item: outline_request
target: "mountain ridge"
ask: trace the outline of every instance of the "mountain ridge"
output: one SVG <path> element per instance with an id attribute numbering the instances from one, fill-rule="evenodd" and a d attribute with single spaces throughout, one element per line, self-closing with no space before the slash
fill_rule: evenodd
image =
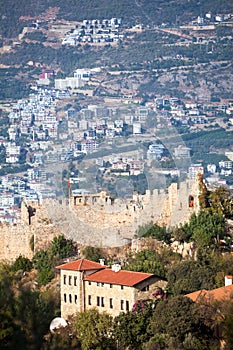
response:
<path id="1" fill-rule="evenodd" d="M 49 8 L 54 8 L 58 9 L 57 18 L 67 20 L 75 20 L 77 21 L 85 19 L 120 17 L 128 24 L 137 22 L 141 22 L 145 24 L 149 24 L 158 25 L 164 23 L 177 23 L 193 16 L 203 15 L 210 10 L 212 13 L 233 12 L 233 4 L 231 0 L 220 1 L 220 0 L 209 1 L 200 0 L 198 3 L 192 0 L 188 1 L 184 0 L 175 1 L 171 0 L 161 1 L 157 0 L 153 1 L 139 0 L 123 0 L 113 1 L 101 0 L 97 2 L 91 1 L 72 0 L 68 1 L 54 0 L 44 1 L 31 0 L 29 4 L 27 0 L 19 1 L 15 0 L 7 0 L 9 1 L 0 0 L 0 13 L 2 14 L 0 24 L 0 34 L 4 38 L 16 37 L 22 29 L 26 22 L 19 18 L 25 16 L 35 17 L 39 16 L 43 17 Z"/>

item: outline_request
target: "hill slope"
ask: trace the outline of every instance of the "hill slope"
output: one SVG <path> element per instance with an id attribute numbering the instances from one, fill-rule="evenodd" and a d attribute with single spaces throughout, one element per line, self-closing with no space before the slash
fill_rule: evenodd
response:
<path id="1" fill-rule="evenodd" d="M 41 20 L 48 8 L 57 8 L 58 12 L 56 17 L 68 20 L 81 20 L 86 19 L 120 17 L 127 23 L 143 22 L 145 24 L 149 24 L 174 23 L 185 20 L 193 16 L 203 15 L 208 11 L 214 13 L 233 12 L 233 6 L 232 0 L 200 0 L 198 3 L 193 0 L 180 0 L 176 1 L 172 0 L 116 0 L 111 1 L 105 0 L 94 1 L 90 0 L 66 0 L 68 1 L 54 0 L 23 0 L 19 1 L 15 0 L 0 0 L 0 11 L 1 15 L 0 28 L 0 34 L 4 37 L 14 37 L 19 34 L 25 22 L 20 19 L 21 16 L 36 17 L 40 16 Z"/>

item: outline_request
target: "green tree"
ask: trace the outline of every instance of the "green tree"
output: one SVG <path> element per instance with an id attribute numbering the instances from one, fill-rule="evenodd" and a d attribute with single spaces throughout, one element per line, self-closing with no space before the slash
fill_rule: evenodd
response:
<path id="1" fill-rule="evenodd" d="M 0 343 L 1 349 L 24 349 L 25 347 L 26 339 L 25 335 L 18 324 L 17 323 L 13 314 L 9 311 L 0 310 Z"/>
<path id="2" fill-rule="evenodd" d="M 122 313 L 114 319 L 114 335 L 121 350 L 122 349 L 133 349 L 137 350 L 142 349 L 142 344 L 149 340 L 152 335 L 151 328 L 150 326 L 153 313 L 154 303 L 150 301 L 137 301 L 133 308 L 133 311 L 129 311 L 126 313 Z"/>
<path id="3" fill-rule="evenodd" d="M 31 271 L 32 267 L 32 263 L 29 258 L 23 257 L 21 254 L 15 261 L 12 266 L 13 271 L 17 271 L 22 270 L 25 272 L 26 271 Z"/>
<path id="4" fill-rule="evenodd" d="M 79 339 L 80 339 L 81 343 L 82 350 L 106 350 L 115 349 L 114 342 L 112 337 L 113 327 L 113 321 L 111 316 L 105 313 L 99 313 L 98 310 L 93 308 L 88 310 L 84 312 L 77 313 L 74 319 L 74 329 L 77 334 Z"/>
<path id="5" fill-rule="evenodd" d="M 205 321 L 197 305 L 189 298 L 181 296 L 178 296 L 170 299 L 164 300 L 157 304 L 152 321 L 152 329 L 154 334 L 164 334 L 168 336 L 171 344 L 175 345 L 174 349 L 188 349 L 192 350 L 201 349 L 199 350 L 209 349 L 209 342 L 215 338 L 210 328 L 205 323 Z"/>
<path id="6" fill-rule="evenodd" d="M 183 230 L 189 235 L 191 239 L 193 239 L 198 247 L 205 247 L 209 246 L 214 243 L 214 241 L 219 239 L 224 238 L 226 231 L 226 220 L 221 214 L 213 213 L 209 211 L 201 210 L 197 215 L 192 213 L 189 223 L 183 226 Z"/>
<path id="7" fill-rule="evenodd" d="M 60 299 L 54 297 L 53 293 L 49 293 L 29 290 L 30 289 L 21 288 L 17 296 L 15 304 L 15 317 L 21 329 L 26 336 L 27 341 L 24 348 L 31 349 L 40 349 L 43 342 L 43 337 L 48 331 L 51 320 L 56 316 L 57 316 L 56 311 L 58 308 L 58 300 Z"/>
<path id="8" fill-rule="evenodd" d="M 73 255 L 75 254 L 75 249 L 72 240 L 68 240 L 63 236 L 65 235 L 61 235 L 59 236 L 54 238 L 52 242 L 52 245 L 50 249 L 51 250 L 51 254 L 55 257 L 56 256 L 62 259 Z"/>
<path id="9" fill-rule="evenodd" d="M 233 301 L 231 300 L 224 303 L 224 305 L 223 310 L 224 308 L 223 315 L 224 313 L 223 330 L 223 337 L 226 343 L 224 349 L 229 350 L 233 349 L 233 331 L 232 333 L 233 325 Z"/>
<path id="10" fill-rule="evenodd" d="M 3 311 L 8 311 L 13 312 L 14 310 L 14 287 L 16 286 L 18 279 L 12 269 L 10 265 L 4 262 L 3 262 L 1 263 L 0 264 L 0 309 Z"/>
<path id="11" fill-rule="evenodd" d="M 209 198 L 211 210 L 212 212 L 223 216 L 227 218 L 232 219 L 233 217 L 233 198 L 229 189 L 224 186 L 220 186 L 214 191 L 209 193 Z"/>
<path id="12" fill-rule="evenodd" d="M 54 238 L 50 247 L 46 250 L 40 249 L 42 250 L 37 251 L 32 260 L 34 268 L 37 269 L 38 273 L 37 280 L 40 285 L 44 285 L 50 282 L 55 276 L 54 272 L 54 268 L 62 259 L 70 256 L 75 253 L 75 248 L 71 240 L 65 239 L 63 235 Z"/>
<path id="13" fill-rule="evenodd" d="M 97 262 L 99 262 L 99 259 L 104 258 L 102 253 L 101 248 L 97 247 L 90 246 L 86 246 L 82 251 L 83 256 L 87 259 Z"/>
<path id="14" fill-rule="evenodd" d="M 80 341 L 78 338 L 77 334 L 74 330 L 72 326 L 74 326 L 72 324 L 73 320 L 69 319 L 68 325 L 66 327 L 62 327 L 57 330 L 53 333 L 49 332 L 44 338 L 45 338 L 45 340 L 42 346 L 41 350 L 68 350 L 66 349 L 73 350 L 82 350 Z"/>
<path id="15" fill-rule="evenodd" d="M 49 253 L 49 252 L 44 250 L 40 250 L 34 255 L 33 260 L 33 264 L 34 268 L 36 268 L 38 272 L 37 280 L 40 285 L 44 285 L 48 283 L 54 278 L 53 265 L 52 257 Z"/>
<path id="16" fill-rule="evenodd" d="M 174 240 L 180 242 L 180 243 L 187 242 L 190 240 L 191 235 L 188 229 L 184 229 L 181 225 L 180 227 L 175 227 L 172 232 L 172 237 L 173 235 Z"/>
<path id="17" fill-rule="evenodd" d="M 50 322 L 53 317 L 57 316 L 60 304 L 58 294 L 54 291 L 47 291 L 43 293 L 30 290 L 29 284 L 25 284 L 21 274 L 18 273 L 13 270 L 12 265 L 1 263 L 0 268 L 0 345 L 1 349 L 39 349 L 43 341 L 43 337 L 47 333 Z"/>
<path id="18" fill-rule="evenodd" d="M 17 285 L 18 279 L 12 269 L 10 265 L 2 261 L 0 264 L 0 345 L 1 349 L 12 349 L 17 347 L 22 349 L 24 347 L 21 347 L 25 341 L 25 338 L 23 333 L 15 318 L 15 295 L 14 291 Z"/>
<path id="19" fill-rule="evenodd" d="M 167 289 L 172 290 L 175 295 L 184 294 L 190 293 L 200 289 L 210 289 L 214 287 L 214 281 L 215 273 L 211 267 L 199 264 L 198 262 L 191 260 L 187 260 L 179 263 L 174 266 L 170 270 L 167 275 L 168 280 L 168 284 Z"/>
<path id="20" fill-rule="evenodd" d="M 167 342 L 168 341 L 166 340 L 170 338 L 166 335 L 162 334 L 155 334 L 148 342 L 144 343 L 142 349 L 145 350 L 168 350 Z"/>
<path id="21" fill-rule="evenodd" d="M 129 258 L 127 264 L 124 268 L 127 270 L 156 274 L 162 277 L 165 277 L 166 273 L 166 264 L 162 259 L 162 255 L 156 252 L 154 252 L 150 250 L 143 250 L 135 254 L 133 258 Z"/>
<path id="22" fill-rule="evenodd" d="M 153 224 L 151 221 L 150 223 L 140 226 L 139 227 L 136 232 L 135 236 L 138 237 L 152 237 L 160 241 L 164 241 L 166 243 L 170 243 L 171 235 L 171 233 L 167 230 L 165 226 L 162 227 L 156 224 Z"/>

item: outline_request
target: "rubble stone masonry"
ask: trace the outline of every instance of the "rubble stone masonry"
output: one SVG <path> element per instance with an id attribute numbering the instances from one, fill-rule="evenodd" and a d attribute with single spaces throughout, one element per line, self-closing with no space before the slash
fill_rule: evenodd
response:
<path id="1" fill-rule="evenodd" d="M 113 201 L 103 192 L 96 195 L 87 195 L 83 198 L 76 199 L 71 197 L 69 202 L 65 200 L 59 203 L 56 201 L 45 201 L 40 205 L 37 203 L 30 203 L 31 207 L 36 210 L 35 215 L 29 219 L 28 204 L 22 203 L 21 212 L 21 220 L 20 224 L 14 225 L 9 225 L 0 223 L 0 259 L 5 259 L 9 261 L 15 260 L 20 254 L 26 257 L 31 258 L 34 252 L 42 248 L 46 248 L 54 237 L 63 234 L 68 239 L 72 239 L 82 245 L 90 245 L 102 247 L 111 247 L 122 246 L 127 243 L 129 243 L 134 236 L 138 226 L 151 222 L 170 227 L 178 225 L 188 221 L 191 214 L 199 211 L 199 203 L 198 199 L 199 191 L 199 186 L 197 180 L 187 180 L 179 184 L 173 182 L 167 190 L 160 190 L 146 191 L 146 195 L 134 195 L 131 200 L 125 200 L 117 199 Z M 192 199 L 192 204 L 190 207 L 190 196 Z"/>

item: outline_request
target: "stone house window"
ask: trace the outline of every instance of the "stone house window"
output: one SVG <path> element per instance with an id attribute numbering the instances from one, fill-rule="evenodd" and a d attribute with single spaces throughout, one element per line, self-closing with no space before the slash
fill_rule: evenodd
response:
<path id="1" fill-rule="evenodd" d="M 66 304 L 67 301 L 66 294 L 64 294 L 64 301 Z"/>
<path id="2" fill-rule="evenodd" d="M 97 282 L 97 286 L 100 286 L 100 284 L 101 283 Z"/>
<path id="3" fill-rule="evenodd" d="M 123 284 L 122 286 L 121 284 L 121 290 L 125 289 L 124 288 Z"/>
<path id="4" fill-rule="evenodd" d="M 91 281 L 88 281 L 88 284 L 91 285 Z"/>
<path id="5" fill-rule="evenodd" d="M 111 310 L 113 307 L 113 299 L 111 298 L 109 300 Z"/>
<path id="6" fill-rule="evenodd" d="M 88 295 L 88 305 L 91 305 L 91 295 Z"/>
<path id="7" fill-rule="evenodd" d="M 142 291 L 149 291 L 149 285 L 145 286 L 143 289 L 142 287 Z"/>
<path id="8" fill-rule="evenodd" d="M 101 286 L 104 287 L 104 283 L 101 283 Z"/>
<path id="9" fill-rule="evenodd" d="M 72 303 L 72 296 L 73 295 L 69 294 L 69 302 Z"/>
<path id="10" fill-rule="evenodd" d="M 77 286 L 77 276 L 74 276 L 74 286 Z"/>
<path id="11" fill-rule="evenodd" d="M 126 311 L 129 311 L 129 302 L 130 301 L 126 300 Z"/>
<path id="12" fill-rule="evenodd" d="M 97 296 L 97 306 L 100 306 L 100 298 L 101 297 Z"/>
<path id="13" fill-rule="evenodd" d="M 104 297 L 101 297 L 101 306 L 104 307 Z"/>
<path id="14" fill-rule="evenodd" d="M 110 288 L 114 287 L 112 286 L 114 285 L 110 284 Z"/>
<path id="15" fill-rule="evenodd" d="M 74 298 L 75 304 L 77 304 L 77 302 L 78 298 L 77 300 L 77 295 L 75 295 Z"/>
<path id="16" fill-rule="evenodd" d="M 124 310 L 124 300 L 121 300 L 121 310 Z"/>
<path id="17" fill-rule="evenodd" d="M 64 275 L 63 278 L 63 284 L 66 284 L 66 275 Z"/>
<path id="18" fill-rule="evenodd" d="M 72 276 L 69 276 L 69 285 L 73 284 L 72 283 Z"/>

